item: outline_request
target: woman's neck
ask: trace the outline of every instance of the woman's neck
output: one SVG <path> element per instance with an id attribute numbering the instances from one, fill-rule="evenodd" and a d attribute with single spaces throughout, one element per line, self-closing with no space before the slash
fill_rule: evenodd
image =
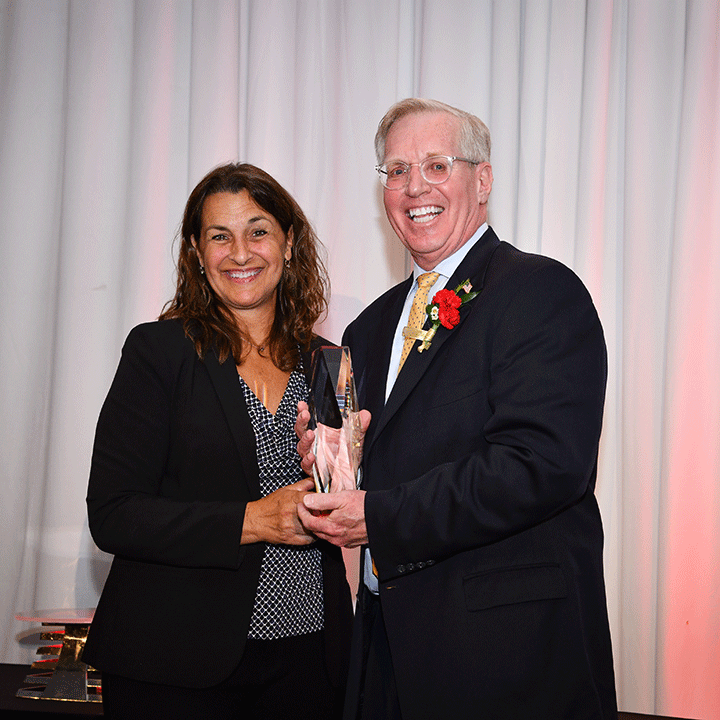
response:
<path id="1" fill-rule="evenodd" d="M 274 320 L 274 304 L 272 308 L 259 308 L 235 313 L 235 322 L 241 337 L 248 342 L 251 348 L 263 355 L 267 349 L 268 343 Z"/>

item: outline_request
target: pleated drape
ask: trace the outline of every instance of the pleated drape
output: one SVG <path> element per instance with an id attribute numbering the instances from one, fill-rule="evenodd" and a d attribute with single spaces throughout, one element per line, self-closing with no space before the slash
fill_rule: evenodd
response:
<path id="1" fill-rule="evenodd" d="M 606 575 L 621 710 L 705 719 L 720 718 L 720 4 L 715 0 L 93 0 L 0 0 L 0 492 L 0 662 L 29 662 L 35 649 L 14 612 L 32 608 L 92 606 L 101 590 L 109 559 L 94 547 L 87 530 L 84 500 L 95 422 L 130 327 L 156 317 L 173 290 L 173 242 L 188 192 L 209 168 L 231 159 L 248 160 L 268 170 L 297 197 L 326 245 L 333 295 L 322 333 L 334 340 L 365 305 L 408 273 L 409 260 L 384 217 L 372 143 L 378 119 L 395 100 L 413 95 L 440 99 L 481 116 L 492 130 L 494 177 L 489 221 L 499 235 L 523 249 L 550 255 L 573 267 L 590 289 L 604 324 L 611 367 L 597 491 L 606 529 Z"/>

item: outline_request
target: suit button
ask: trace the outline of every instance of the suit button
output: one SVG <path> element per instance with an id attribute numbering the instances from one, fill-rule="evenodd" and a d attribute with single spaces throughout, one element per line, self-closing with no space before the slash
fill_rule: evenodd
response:
<path id="1" fill-rule="evenodd" d="M 406 570 L 405 566 L 401 564 L 397 566 L 397 572 L 401 574 L 405 572 Z"/>
<path id="2" fill-rule="evenodd" d="M 435 561 L 433 560 L 429 560 L 425 562 L 428 567 L 434 565 Z"/>
<path id="3" fill-rule="evenodd" d="M 421 561 L 417 563 L 416 564 L 416 568 L 419 569 L 423 569 L 425 566 L 425 562 Z"/>

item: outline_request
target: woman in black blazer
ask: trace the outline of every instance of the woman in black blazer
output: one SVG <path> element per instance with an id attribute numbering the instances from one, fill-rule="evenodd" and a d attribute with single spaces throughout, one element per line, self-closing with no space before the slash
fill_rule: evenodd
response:
<path id="1" fill-rule="evenodd" d="M 99 548 L 115 555 L 87 640 L 83 659 L 103 672 L 103 701 L 107 717 L 183 717 L 334 718 L 339 714 L 347 666 L 351 603 L 340 551 L 309 536 L 297 519 L 296 505 L 314 485 L 301 472 L 293 427 L 297 402 L 306 399 L 310 352 L 322 342 L 311 328 L 325 308 L 326 273 L 317 255 L 317 238 L 297 203 L 271 176 L 250 164 L 229 164 L 210 172 L 189 195 L 181 231 L 176 294 L 157 321 L 136 327 L 127 338 L 118 370 L 98 420 L 87 499 L 90 530 Z"/>

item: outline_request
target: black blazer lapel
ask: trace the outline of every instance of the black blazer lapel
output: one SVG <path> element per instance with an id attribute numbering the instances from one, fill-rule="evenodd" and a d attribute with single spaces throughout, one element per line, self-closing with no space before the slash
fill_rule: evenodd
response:
<path id="1" fill-rule="evenodd" d="M 374 359 L 366 363 L 365 377 L 363 379 L 363 392 L 360 405 L 371 412 L 373 418 L 381 419 L 384 415 L 386 387 L 394 334 L 401 314 L 403 306 L 413 280 L 412 274 L 406 281 L 396 287 L 395 291 L 389 296 L 387 304 L 379 310 L 378 322 L 373 329 L 373 335 L 367 339 L 368 345 L 367 357 Z M 365 438 L 365 447 L 369 448 L 380 425 L 372 422 Z"/>
<path id="2" fill-rule="evenodd" d="M 238 450 L 244 474 L 247 480 L 250 493 L 252 500 L 261 498 L 259 479 L 259 473 L 254 432 L 241 387 L 235 364 L 231 355 L 222 365 L 214 352 L 208 352 L 204 358 L 204 362 L 226 417 L 229 427 Z"/>

